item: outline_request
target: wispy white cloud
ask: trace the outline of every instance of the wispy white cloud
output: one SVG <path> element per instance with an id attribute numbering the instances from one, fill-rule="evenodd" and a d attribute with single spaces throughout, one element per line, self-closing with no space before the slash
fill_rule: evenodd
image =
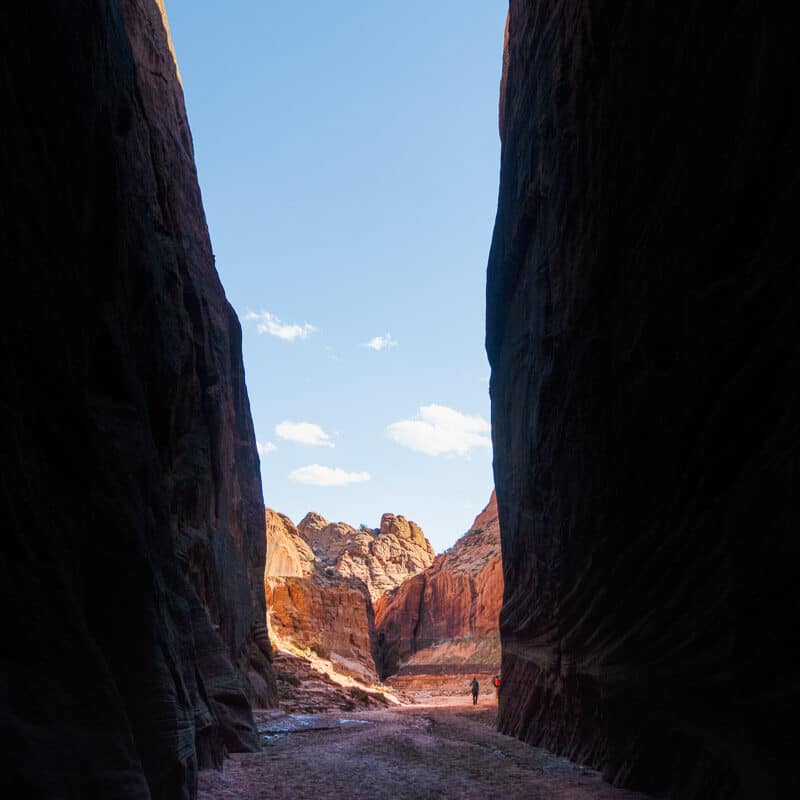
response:
<path id="1" fill-rule="evenodd" d="M 275 426 L 275 433 L 279 438 L 311 446 L 321 446 L 334 447 L 334 443 L 330 440 L 330 436 L 318 425 L 308 422 L 298 422 L 284 421 Z"/>
<path id="2" fill-rule="evenodd" d="M 316 464 L 298 468 L 289 473 L 289 480 L 302 484 L 320 486 L 343 486 L 368 481 L 372 478 L 368 472 L 349 472 L 339 468 L 333 468 Z"/>
<path id="3" fill-rule="evenodd" d="M 420 408 L 416 419 L 402 420 L 388 425 L 385 430 L 386 437 L 412 450 L 429 455 L 438 455 L 445 454 L 466 455 L 474 448 L 491 448 L 490 429 L 489 423 L 479 415 L 467 415 L 445 406 L 433 404 Z"/>
<path id="4" fill-rule="evenodd" d="M 257 442 L 257 450 L 260 456 L 264 457 L 264 456 L 277 450 L 277 446 L 271 441 L 264 442 L 266 443 Z"/>
<path id="5" fill-rule="evenodd" d="M 396 347 L 398 343 L 389 332 L 382 336 L 376 336 L 361 345 L 375 351 L 379 351 Z"/>
<path id="6" fill-rule="evenodd" d="M 307 322 L 302 325 L 296 324 L 284 324 L 278 317 L 267 311 L 249 312 L 244 316 L 245 320 L 256 322 L 256 329 L 259 334 L 268 334 L 287 341 L 293 341 L 298 338 L 305 339 L 312 333 L 316 331 L 316 327 Z"/>

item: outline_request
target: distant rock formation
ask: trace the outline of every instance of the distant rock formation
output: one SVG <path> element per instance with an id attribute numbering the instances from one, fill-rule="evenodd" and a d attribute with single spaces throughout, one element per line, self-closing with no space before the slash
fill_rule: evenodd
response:
<path id="1" fill-rule="evenodd" d="M 432 561 L 434 552 L 418 525 L 400 516 L 384 514 L 379 529 L 356 529 L 343 523 L 329 523 L 318 514 L 309 513 L 296 528 L 287 516 L 266 509 L 267 558 L 264 581 L 265 594 L 269 608 L 269 625 L 278 643 L 300 650 L 307 649 L 332 662 L 339 671 L 365 682 L 376 681 L 378 677 L 374 655 L 375 641 L 373 598 L 381 593 L 381 587 L 393 588 Z"/>
<path id="2" fill-rule="evenodd" d="M 0 718 L 3 740 L 2 786 L 7 797 L 193 798 L 198 767 L 219 765 L 226 751 L 260 747 L 249 705 L 270 705 L 276 698 L 266 631 L 262 575 L 265 553 L 261 480 L 242 362 L 240 326 L 217 277 L 195 170 L 191 134 L 160 0 L 8 4 L 0 28 L 0 72 L 3 76 L 4 120 L 0 151 L 3 282 L 0 297 L 3 366 L 0 513 L 4 646 Z"/>
<path id="3" fill-rule="evenodd" d="M 356 529 L 344 523 L 330 523 L 318 514 L 312 512 L 306 515 L 296 528 L 314 552 L 321 566 L 331 568 L 338 574 L 359 579 L 364 582 L 373 601 L 385 592 L 398 586 L 405 580 L 429 566 L 433 561 L 435 553 L 418 525 L 402 516 L 386 513 L 382 517 L 379 529 L 362 528 Z"/>
<path id="4" fill-rule="evenodd" d="M 371 602 L 362 582 L 352 579 L 317 575 L 312 577 L 269 577 L 265 579 L 265 594 L 269 609 L 269 625 L 277 644 L 286 643 L 299 650 L 309 649 L 322 658 L 330 660 L 339 671 L 363 681 L 376 681 L 377 673 L 373 652 L 374 620 Z"/>
<path id="5" fill-rule="evenodd" d="M 317 559 L 311 548 L 288 517 L 270 509 L 266 509 L 266 548 L 265 577 L 302 577 L 312 575 L 316 572 Z"/>
<path id="6" fill-rule="evenodd" d="M 474 671 L 500 671 L 499 614 L 503 592 L 500 534 L 495 492 L 470 529 L 445 553 L 438 556 L 430 567 L 378 599 L 375 605 L 375 623 L 378 640 L 377 656 L 382 677 L 397 673 L 408 675 L 436 675 Z"/>
<path id="7" fill-rule="evenodd" d="M 800 59 L 796 5 L 714 0 L 677 3 L 511 0 L 501 107 L 502 151 L 498 208 L 487 274 L 487 349 L 491 365 L 492 434 L 506 586 L 501 618 L 504 683 L 498 716 L 501 731 L 601 768 L 613 782 L 681 800 L 800 797 L 796 740 L 800 703 L 797 613 L 800 606 L 800 331 L 797 221 L 800 216 Z"/>

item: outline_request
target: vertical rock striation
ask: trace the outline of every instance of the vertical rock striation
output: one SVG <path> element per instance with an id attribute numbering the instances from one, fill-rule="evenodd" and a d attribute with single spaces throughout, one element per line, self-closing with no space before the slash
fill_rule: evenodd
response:
<path id="1" fill-rule="evenodd" d="M 3 279 L 0 306 L 3 320 L 2 353 L 0 523 L 3 531 L 0 723 L 4 743 L 1 779 L 21 797 L 187 798 L 193 796 L 198 766 L 218 764 L 226 751 L 258 747 L 250 704 L 270 705 L 275 698 L 266 629 L 262 578 L 265 550 L 259 468 L 241 358 L 241 331 L 216 274 L 194 166 L 192 143 L 162 6 L 157 0 L 55 2 L 36 6 L 12 5 L 0 11 L 0 66 L 6 115 L 0 149 Z"/>
<path id="2" fill-rule="evenodd" d="M 378 658 L 382 677 L 393 674 L 430 676 L 479 671 L 493 673 L 499 670 L 500 652 L 498 619 L 503 593 L 500 534 L 495 492 L 468 532 L 446 552 L 436 557 L 431 566 L 380 597 L 375 604 L 375 625 L 379 643 Z"/>
<path id="3" fill-rule="evenodd" d="M 796 218 L 800 209 L 800 62 L 789 3 L 766 11 L 756 2 L 661 4 L 511 0 L 501 106 L 502 160 L 498 210 L 488 269 L 487 348 L 490 360 L 495 474 L 503 544 L 505 590 L 501 619 L 504 685 L 499 720 L 501 730 L 603 768 L 612 781 L 682 798 L 787 797 L 799 794 L 794 748 L 786 732 L 795 730 L 800 696 L 794 642 L 800 594 L 798 481 L 800 337 Z"/>

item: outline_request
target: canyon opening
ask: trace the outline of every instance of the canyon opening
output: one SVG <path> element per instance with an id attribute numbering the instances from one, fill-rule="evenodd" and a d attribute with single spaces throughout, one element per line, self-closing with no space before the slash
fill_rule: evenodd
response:
<path id="1" fill-rule="evenodd" d="M 10 4 L 0 12 L 2 229 L 2 526 L 1 785 L 4 797 L 241 800 L 261 798 L 653 798 L 739 800 L 800 797 L 793 729 L 798 710 L 796 619 L 799 606 L 800 342 L 795 222 L 800 206 L 800 58 L 792 5 L 714 0 L 659 5 L 591 0 L 381 4 L 216 4 L 171 0 L 55 0 L 46 4 Z"/>

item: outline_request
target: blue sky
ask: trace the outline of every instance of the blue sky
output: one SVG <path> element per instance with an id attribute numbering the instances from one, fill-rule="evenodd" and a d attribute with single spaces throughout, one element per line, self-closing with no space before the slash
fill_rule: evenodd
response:
<path id="1" fill-rule="evenodd" d="M 402 514 L 418 522 L 439 552 L 464 532 L 487 501 L 492 488 L 487 361 L 484 348 L 485 269 L 496 205 L 499 163 L 497 107 L 506 1 L 408 0 L 404 2 L 209 2 L 166 0 L 185 91 L 202 191 L 218 268 L 227 296 L 241 318 L 247 383 L 260 448 L 265 503 L 297 521 L 311 509 L 330 519 L 376 526 L 383 511 Z"/>

